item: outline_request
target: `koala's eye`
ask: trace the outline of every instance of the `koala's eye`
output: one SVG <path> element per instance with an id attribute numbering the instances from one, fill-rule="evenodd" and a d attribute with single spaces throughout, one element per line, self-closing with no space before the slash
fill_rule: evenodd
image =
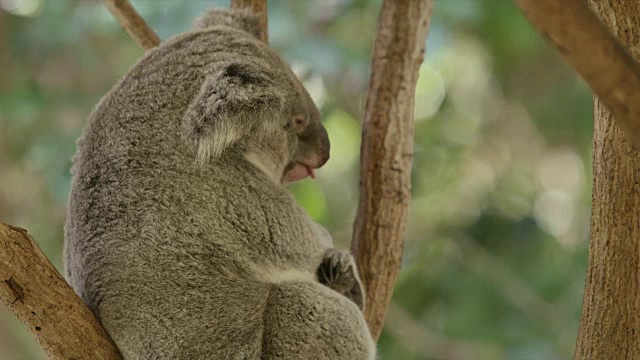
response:
<path id="1" fill-rule="evenodd" d="M 291 118 L 291 119 L 290 123 L 296 133 L 299 134 L 303 133 L 307 124 L 306 118 L 302 115 L 298 115 Z"/>

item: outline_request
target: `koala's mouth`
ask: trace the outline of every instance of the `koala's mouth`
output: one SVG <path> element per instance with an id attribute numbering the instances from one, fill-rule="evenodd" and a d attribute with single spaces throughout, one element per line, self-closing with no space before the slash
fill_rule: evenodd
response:
<path id="1" fill-rule="evenodd" d="M 309 177 L 315 179 L 315 175 L 314 168 L 304 163 L 300 162 L 295 162 L 285 174 L 284 179 L 287 182 L 293 182 L 304 179 L 304 178 Z"/>

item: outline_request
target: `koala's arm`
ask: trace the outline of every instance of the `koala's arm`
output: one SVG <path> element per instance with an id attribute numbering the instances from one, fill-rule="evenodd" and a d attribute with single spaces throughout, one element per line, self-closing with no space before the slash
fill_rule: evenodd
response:
<path id="1" fill-rule="evenodd" d="M 365 304 L 365 294 L 354 259 L 350 253 L 332 248 L 325 252 L 324 258 L 317 271 L 317 275 L 319 282 L 350 299 L 362 310 L 364 310 Z"/>
<path id="2" fill-rule="evenodd" d="M 355 261 L 353 257 L 349 252 L 340 250 L 333 248 L 333 239 L 327 230 L 319 224 L 314 222 L 318 237 L 323 244 L 329 247 L 325 252 L 322 261 L 317 270 L 316 276 L 319 282 L 324 285 L 345 296 L 351 300 L 363 311 L 365 304 L 365 293 L 360 279 Z"/>

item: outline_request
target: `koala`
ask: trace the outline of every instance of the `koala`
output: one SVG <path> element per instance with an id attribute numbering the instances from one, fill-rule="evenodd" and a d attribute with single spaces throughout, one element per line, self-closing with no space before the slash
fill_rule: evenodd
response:
<path id="1" fill-rule="evenodd" d="M 65 233 L 64 259 L 66 279 L 103 324 L 125 359 L 375 359 L 375 346 L 362 313 L 364 294 L 352 256 L 333 248 L 331 237 L 298 206 L 284 184 L 309 177 L 329 159 L 330 144 L 318 109 L 287 63 L 276 52 L 258 40 L 258 21 L 246 11 L 211 10 L 194 22 L 193 28 L 148 51 L 97 104 L 79 141 L 72 169 L 73 176 Z"/>

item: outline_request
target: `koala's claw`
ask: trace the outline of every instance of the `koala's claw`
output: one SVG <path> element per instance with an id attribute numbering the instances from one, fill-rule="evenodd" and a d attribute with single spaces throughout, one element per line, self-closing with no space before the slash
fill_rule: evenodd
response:
<path id="1" fill-rule="evenodd" d="M 347 252 L 338 250 L 333 248 L 326 251 L 323 259 L 318 269 L 317 274 L 319 282 L 340 293 L 350 299 L 362 310 L 365 304 L 364 292 L 358 276 L 356 272 L 356 268 L 354 258 Z"/>

